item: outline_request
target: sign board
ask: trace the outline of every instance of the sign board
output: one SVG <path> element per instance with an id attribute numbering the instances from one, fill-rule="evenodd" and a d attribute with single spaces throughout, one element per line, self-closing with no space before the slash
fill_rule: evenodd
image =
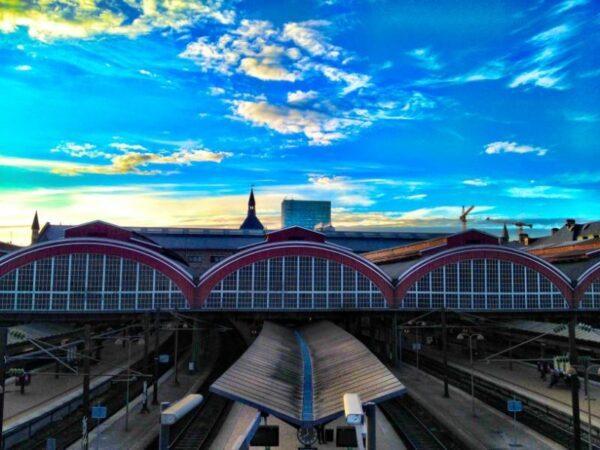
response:
<path id="1" fill-rule="evenodd" d="M 93 419 L 105 419 L 107 416 L 107 408 L 104 406 L 93 406 L 92 408 L 91 415 Z"/>
<path id="2" fill-rule="evenodd" d="M 164 364 L 169 363 L 170 357 L 170 355 L 166 354 L 160 354 L 159 357 L 159 363 L 163 363 Z"/>
<path id="3" fill-rule="evenodd" d="M 522 412 L 523 408 L 522 406 L 522 402 L 518 400 L 509 400 L 508 403 L 508 412 L 512 412 L 514 413 L 518 412 Z"/>
<path id="4" fill-rule="evenodd" d="M 413 351 L 420 351 L 422 347 L 422 344 L 420 343 L 413 343 L 412 346 Z"/>

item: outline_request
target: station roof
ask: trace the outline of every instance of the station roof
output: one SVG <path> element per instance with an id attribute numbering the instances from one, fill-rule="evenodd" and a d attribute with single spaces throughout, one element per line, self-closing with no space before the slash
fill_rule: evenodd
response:
<path id="1" fill-rule="evenodd" d="M 266 230 L 252 230 L 205 228 L 153 227 L 123 227 L 123 228 L 144 236 L 164 248 L 174 250 L 227 250 L 234 251 L 247 246 L 264 242 Z M 323 232 L 328 242 L 337 245 L 346 247 L 357 253 L 372 251 L 416 242 L 439 237 L 447 235 L 444 233 L 372 231 L 336 230 Z M 61 239 L 65 239 L 65 230 L 72 227 L 71 225 L 58 225 L 46 223 L 40 232 L 39 242 Z"/>
<path id="2" fill-rule="evenodd" d="M 297 329 L 289 328 L 265 321 L 261 333 L 247 351 L 216 381 L 211 385 L 211 391 L 278 417 L 286 422 L 300 426 L 310 426 L 329 422 L 343 414 L 343 393 L 358 393 L 363 403 L 378 402 L 402 395 L 407 391 L 404 385 L 357 339 L 331 322 L 324 321 L 307 325 Z"/>

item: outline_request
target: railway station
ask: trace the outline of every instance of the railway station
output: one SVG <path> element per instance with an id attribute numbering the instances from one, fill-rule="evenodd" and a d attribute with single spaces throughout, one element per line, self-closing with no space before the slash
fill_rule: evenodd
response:
<path id="1" fill-rule="evenodd" d="M 599 448 L 600 439 L 600 364 L 600 223 L 577 224 L 570 221 L 547 237 L 534 239 L 522 234 L 516 242 L 471 228 L 455 234 L 319 231 L 296 227 L 270 231 L 260 228 L 253 195 L 241 230 L 130 228 L 99 221 L 71 226 L 33 223 L 31 247 L 11 248 L 0 259 L 0 294 L 2 366 L 2 448 L 228 448 L 381 448 Z"/>

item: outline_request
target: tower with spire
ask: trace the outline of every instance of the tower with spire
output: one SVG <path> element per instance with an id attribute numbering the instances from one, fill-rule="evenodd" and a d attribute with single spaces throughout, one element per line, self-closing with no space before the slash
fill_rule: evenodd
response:
<path id="1" fill-rule="evenodd" d="M 501 238 L 501 242 L 505 244 L 509 242 L 510 238 L 510 237 L 506 222 L 505 224 L 504 222 Z"/>
<path id="2" fill-rule="evenodd" d="M 37 211 L 36 210 L 34 217 L 31 228 L 31 243 L 32 245 L 36 243 L 39 237 L 39 233 L 40 229 L 38 215 Z"/>
<path id="3" fill-rule="evenodd" d="M 264 230 L 264 227 L 256 215 L 256 203 L 254 195 L 253 188 L 251 190 L 248 202 L 248 210 L 247 215 L 244 221 L 240 227 L 240 229 L 249 230 Z"/>

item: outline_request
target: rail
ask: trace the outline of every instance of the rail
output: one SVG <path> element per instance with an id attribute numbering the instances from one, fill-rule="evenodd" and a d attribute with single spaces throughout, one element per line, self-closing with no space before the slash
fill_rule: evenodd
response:
<path id="1" fill-rule="evenodd" d="M 26 422 L 10 428 L 3 433 L 3 446 L 1 450 L 6 450 L 19 447 L 30 449 L 43 442 L 48 437 L 54 437 L 68 445 L 79 437 L 81 433 L 81 422 L 83 402 L 83 394 L 79 394 L 66 402 L 39 415 Z M 127 373 L 126 369 L 118 374 L 91 387 L 90 392 L 90 403 L 110 394 L 110 390 L 115 388 L 115 379 Z M 139 394 L 142 388 L 141 382 L 131 388 L 132 398 Z M 171 336 L 160 344 L 161 351 L 166 347 L 172 346 L 173 337 Z M 66 428 L 55 425 L 61 422 L 70 422 Z M 109 409 L 109 414 L 116 412 L 117 405 Z M 66 431 L 69 436 L 60 437 L 56 435 Z M 132 367 L 139 367 L 142 363 L 141 358 Z M 150 361 L 154 356 L 155 352 L 153 349 L 149 354 Z M 161 367 L 160 371 L 164 373 L 169 367 Z M 91 422 L 88 426 L 90 430 L 95 426 Z M 119 399 L 119 403 L 123 403 L 124 399 Z M 72 428 L 77 428 L 76 432 L 71 431 Z M 70 434 L 75 434 L 71 439 Z M 122 386 L 119 391 L 123 390 Z"/>
<path id="2" fill-rule="evenodd" d="M 517 420 L 543 435 L 568 448 L 572 442 L 573 419 L 570 415 L 555 409 L 545 404 L 519 394 L 511 389 L 503 387 L 483 378 L 476 373 L 474 377 L 475 397 L 507 415 L 507 401 L 516 398 L 522 401 L 523 411 L 517 416 Z M 466 392 L 470 393 L 470 371 L 460 369 L 450 364 L 448 370 L 449 383 Z M 438 378 L 442 378 L 443 370 L 443 363 L 421 353 L 419 368 Z M 590 438 L 586 424 L 582 423 L 582 439 L 587 447 L 591 438 L 594 450 L 600 450 L 600 429 L 592 426 L 592 434 Z M 403 348 L 403 360 L 413 363 L 416 359 L 414 352 Z"/>
<path id="3" fill-rule="evenodd" d="M 241 354 L 244 347 L 241 338 L 231 330 L 225 338 L 221 340 L 222 345 L 219 356 L 213 369 L 197 392 L 205 397 L 202 405 L 185 419 L 181 421 L 174 433 L 175 437 L 168 448 L 175 450 L 196 450 L 208 448 L 218 432 L 231 408 L 233 402 L 225 398 L 210 392 L 209 387 Z"/>

